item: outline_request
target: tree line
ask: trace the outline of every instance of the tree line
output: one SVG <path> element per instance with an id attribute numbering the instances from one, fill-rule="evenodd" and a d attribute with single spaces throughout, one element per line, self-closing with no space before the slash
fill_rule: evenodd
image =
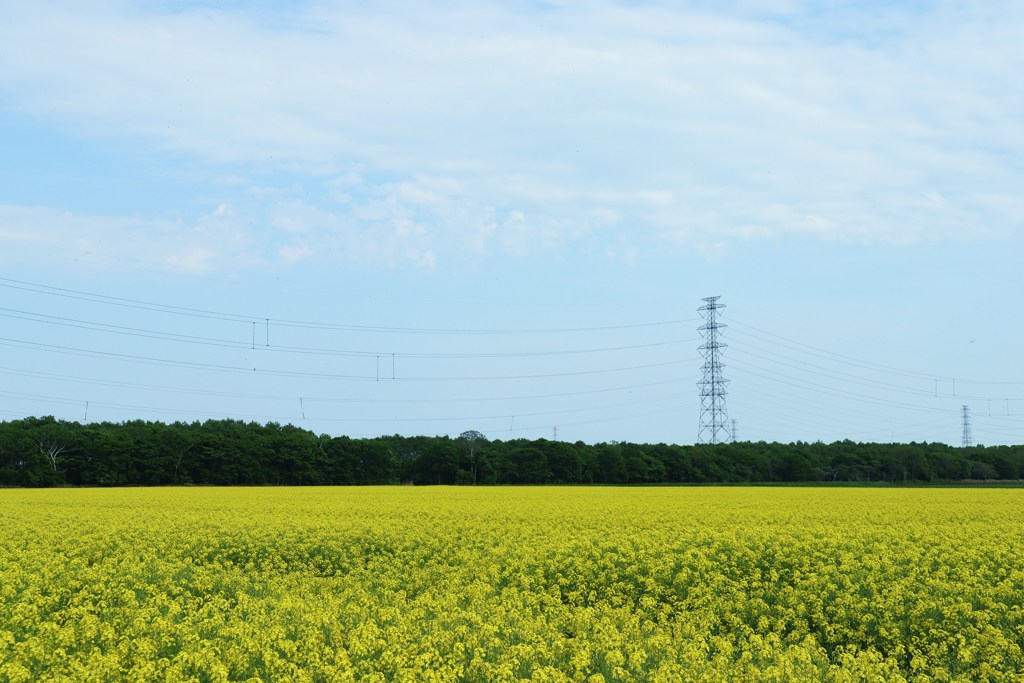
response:
<path id="1" fill-rule="evenodd" d="M 974 480 L 1019 480 L 1024 474 L 1024 445 L 957 448 L 939 443 L 860 443 L 847 440 L 830 443 L 792 443 L 742 442 L 690 445 L 648 444 L 618 442 L 591 444 L 534 439 L 491 439 L 473 430 L 457 436 L 386 436 L 371 438 L 320 435 L 293 425 L 225 420 L 171 424 L 145 421 L 78 423 L 43 416 L 0 422 L 0 486 L 303 485 L 436 484 L 481 485 L 510 484 L 610 484 L 812 482 L 876 482 L 911 483 Z"/>

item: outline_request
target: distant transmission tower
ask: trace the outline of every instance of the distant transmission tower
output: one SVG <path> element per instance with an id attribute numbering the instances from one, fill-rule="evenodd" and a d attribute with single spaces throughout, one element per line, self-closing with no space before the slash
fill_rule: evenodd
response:
<path id="1" fill-rule="evenodd" d="M 737 419 L 731 419 L 731 441 L 735 443 L 737 440 Z"/>
<path id="2" fill-rule="evenodd" d="M 973 446 L 973 440 L 970 419 L 969 407 L 966 405 L 962 405 L 962 447 L 968 447 Z"/>
<path id="3" fill-rule="evenodd" d="M 728 346 L 719 341 L 719 331 L 727 327 L 718 321 L 718 312 L 726 307 L 718 302 L 718 296 L 701 299 L 706 303 L 697 310 L 706 323 L 699 328 L 704 341 L 699 350 L 704 360 L 702 367 L 702 378 L 698 383 L 701 405 L 700 422 L 697 441 L 714 444 L 728 441 L 730 435 L 725 399 L 727 381 L 722 374 L 721 352 Z"/>

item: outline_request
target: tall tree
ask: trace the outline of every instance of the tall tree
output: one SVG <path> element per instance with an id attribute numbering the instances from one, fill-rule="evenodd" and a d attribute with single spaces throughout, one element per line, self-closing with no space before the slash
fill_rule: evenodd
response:
<path id="1" fill-rule="evenodd" d="M 461 433 L 458 439 L 466 456 L 468 464 L 468 469 L 471 475 L 471 483 L 476 486 L 479 483 L 482 457 L 482 452 L 488 441 L 485 435 L 478 431 L 474 430 L 469 430 Z"/>

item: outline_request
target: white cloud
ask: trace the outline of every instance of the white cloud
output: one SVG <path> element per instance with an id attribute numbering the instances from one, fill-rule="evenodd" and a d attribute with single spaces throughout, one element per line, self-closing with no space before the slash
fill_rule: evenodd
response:
<path id="1" fill-rule="evenodd" d="M 209 231 L 206 258 L 178 256 L 180 262 L 216 269 L 230 249 L 272 260 L 282 247 L 239 216 L 304 238 L 315 256 L 433 267 L 461 251 L 522 254 L 605 240 L 599 251 L 626 234 L 637 248 L 658 248 L 658 239 L 720 251 L 722 242 L 783 237 L 882 244 L 983 238 L 1015 229 L 1021 215 L 1024 89 L 1024 49 L 1016 38 L 1024 23 L 1024 6 L 1010 2 L 848 7 L 760 1 L 690 5 L 563 3 L 538 12 L 519 5 L 370 5 L 314 1 L 268 18 L 251 11 L 199 8 L 164 13 L 112 3 L 19 3 L 0 27 L 0 93 L 9 106 L 86 134 L 132 139 L 212 165 L 221 183 L 241 183 L 255 171 L 286 173 L 322 188 L 309 197 L 272 184 L 249 188 L 249 207 L 233 200 L 193 227 Z"/>
<path id="2" fill-rule="evenodd" d="M 200 247 L 188 247 L 183 250 L 165 256 L 164 262 L 171 270 L 194 274 L 204 274 L 213 268 L 211 262 L 216 254 L 208 249 Z"/>
<path id="3" fill-rule="evenodd" d="M 42 207 L 5 206 L 0 206 L 0 243 L 15 255 L 20 249 L 30 249 L 43 262 L 51 255 L 71 253 L 80 264 L 96 267 L 105 267 L 122 262 L 190 273 L 202 273 L 215 270 L 251 267 L 265 263 L 261 247 L 223 204 L 191 225 L 169 221 L 115 216 L 80 215 Z"/>
<path id="4" fill-rule="evenodd" d="M 279 255 L 282 262 L 287 265 L 292 265 L 309 258 L 313 253 L 311 248 L 305 244 L 296 244 L 294 245 L 283 245 L 278 250 Z"/>

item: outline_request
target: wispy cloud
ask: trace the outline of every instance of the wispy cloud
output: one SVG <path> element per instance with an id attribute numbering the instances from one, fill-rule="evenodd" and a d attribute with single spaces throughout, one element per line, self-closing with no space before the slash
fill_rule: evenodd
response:
<path id="1" fill-rule="evenodd" d="M 97 266 L 107 265 L 122 259 L 175 271 L 201 273 L 238 267 L 253 267 L 269 265 L 262 247 L 230 208 L 222 205 L 190 225 L 176 222 L 137 217 L 81 215 L 44 208 L 0 205 L 0 241 L 8 251 L 7 258 L 19 258 L 17 251 L 11 252 L 11 248 L 32 248 L 42 263 L 46 261 L 46 254 L 73 252 L 76 261 Z"/>
<path id="2" fill-rule="evenodd" d="M 981 239 L 1020 228 L 1024 135 L 1018 119 L 1024 108 L 1024 48 L 1016 37 L 1024 26 L 1024 5 L 1006 2 L 848 8 L 815 3 L 762 1 L 678 5 L 568 2 L 551 6 L 313 2 L 269 16 L 251 9 L 193 5 L 177 10 L 131 7 L 118 3 L 24 3 L 9 8 L 0 32 L 0 95 L 8 108 L 90 135 L 132 140 L 207 164 L 218 174 L 239 183 L 251 168 L 303 177 L 306 196 L 285 190 L 277 202 L 225 191 L 225 201 L 252 220 L 230 222 L 230 216 L 197 217 L 196 225 L 137 230 L 129 219 L 102 220 L 143 239 L 184 229 L 191 239 L 177 267 L 214 268 L 225 246 L 259 260 L 354 256 L 430 268 L 456 253 L 527 253 L 595 240 L 600 254 L 627 234 L 632 249 L 672 244 L 711 248 L 731 241 L 788 238 L 879 244 Z"/>

